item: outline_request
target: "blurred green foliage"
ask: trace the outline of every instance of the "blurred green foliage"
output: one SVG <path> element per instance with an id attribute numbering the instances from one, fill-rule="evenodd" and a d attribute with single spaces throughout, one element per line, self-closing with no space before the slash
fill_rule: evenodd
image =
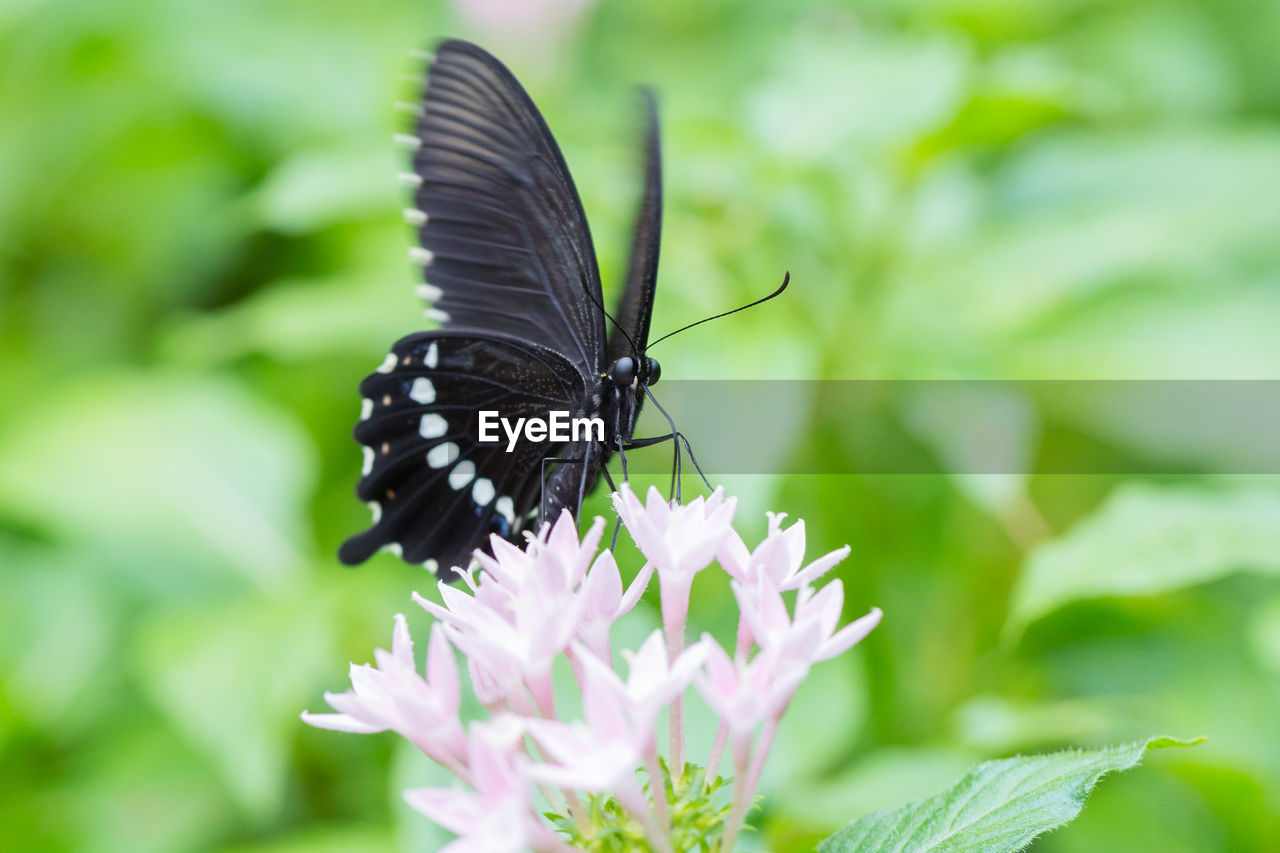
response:
<path id="1" fill-rule="evenodd" d="M 608 288 L 620 268 L 636 186 L 632 82 L 652 82 L 662 94 L 668 208 L 655 330 L 663 330 L 762 295 L 790 268 L 795 285 L 783 300 L 664 343 L 665 376 L 691 378 L 1280 378 L 1280 5 L 1264 0 L 924 0 L 863 2 L 609 0 L 535 32 L 507 30 L 439 3 L 19 0 L 0 6 L 0 640 L 0 840 L 12 850 L 293 851 L 432 849 L 431 831 L 399 802 L 398 788 L 431 770 L 392 741 L 308 730 L 296 715 L 345 683 L 344 660 L 366 661 L 427 577 L 387 556 L 353 572 L 336 565 L 335 545 L 368 518 L 351 493 L 360 462 L 348 433 L 359 407 L 355 386 L 397 336 L 420 327 L 390 137 L 411 49 L 448 33 L 473 37 L 506 57 L 537 98 L 565 150 L 590 215 Z M 725 477 L 757 534 L 767 507 L 807 518 L 812 550 L 853 544 L 843 572 L 851 615 L 880 604 L 886 621 L 855 654 L 820 667 L 797 700 L 766 778 L 761 848 L 802 851 L 852 817 L 939 791 L 981 758 L 1173 733 L 1210 741 L 1109 783 L 1072 827 L 1036 842 L 1035 851 L 1280 851 L 1280 485 L 1268 477 L 947 476 L 947 430 L 917 428 L 903 412 L 902 431 L 937 448 L 936 476 Z M 1107 451 L 1119 470 L 1140 470 L 1161 448 L 1066 412 L 1025 426 L 1028 455 Z M 795 416 L 797 453 L 852 454 L 853 426 L 816 402 Z M 708 586 L 694 621 L 720 631 L 732 617 L 728 592 Z"/>

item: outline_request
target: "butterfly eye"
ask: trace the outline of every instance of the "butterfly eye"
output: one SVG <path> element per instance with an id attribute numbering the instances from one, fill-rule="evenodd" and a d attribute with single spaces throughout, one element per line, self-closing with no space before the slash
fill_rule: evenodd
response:
<path id="1" fill-rule="evenodd" d="M 661 370 L 660 365 L 656 359 L 650 357 L 646 359 L 647 377 L 647 385 L 653 385 L 657 383 L 661 374 Z"/>
<path id="2" fill-rule="evenodd" d="M 634 381 L 636 377 L 636 363 L 634 359 L 625 356 L 620 358 L 614 363 L 612 371 L 612 377 L 615 383 L 620 386 L 630 386 Z"/>

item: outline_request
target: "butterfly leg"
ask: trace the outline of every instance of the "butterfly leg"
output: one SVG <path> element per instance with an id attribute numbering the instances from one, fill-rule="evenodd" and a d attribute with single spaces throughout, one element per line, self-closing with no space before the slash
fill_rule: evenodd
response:
<path id="1" fill-rule="evenodd" d="M 659 436 L 635 439 L 621 446 L 627 449 L 633 449 L 651 446 L 673 439 L 677 440 L 683 444 L 693 466 L 708 489 L 712 488 L 711 484 L 697 461 L 687 436 L 682 431 Z"/>
<path id="2" fill-rule="evenodd" d="M 616 439 L 617 447 L 622 473 L 622 482 L 629 482 L 628 468 L 626 456 L 627 444 L 619 434 Z"/>
<path id="3" fill-rule="evenodd" d="M 628 482 L 629 480 L 626 456 L 625 452 L 626 450 L 625 443 L 620 428 L 620 408 L 615 408 L 614 421 L 614 433 L 616 440 L 622 472 L 622 478 L 623 482 Z"/>
<path id="4" fill-rule="evenodd" d="M 673 440 L 673 454 L 672 487 L 668 494 L 673 494 L 676 501 L 680 502 L 681 466 L 680 444 L 678 440 Z M 673 438 L 679 434 L 674 421 L 657 400 L 647 386 L 642 383 L 640 387 L 646 396 L 663 416 L 669 424 L 671 432 L 666 438 Z"/>
<path id="5" fill-rule="evenodd" d="M 592 447 L 591 445 L 587 445 L 582 462 L 582 473 L 580 479 L 575 513 L 575 517 L 580 517 L 585 497 L 588 476 L 591 467 L 588 461 Z"/>
<path id="6" fill-rule="evenodd" d="M 611 541 L 609 548 L 612 553 L 616 548 L 616 544 L 620 529 L 621 521 L 620 515 L 615 520 Z M 611 492 L 617 492 L 617 487 L 608 471 L 606 466 L 601 466 L 601 472 Z"/>
<path id="7" fill-rule="evenodd" d="M 714 490 L 708 479 L 698 463 L 692 449 L 691 444 L 687 438 L 683 433 L 676 433 L 676 437 L 683 443 L 693 465 L 699 476 L 703 481 L 708 490 Z"/>
<path id="8" fill-rule="evenodd" d="M 674 431 L 672 444 L 675 450 L 674 457 L 674 467 L 673 476 L 675 481 L 674 486 L 675 500 L 680 503 L 682 499 L 683 467 L 683 457 L 680 451 L 680 440 L 681 434 Z"/>
<path id="9" fill-rule="evenodd" d="M 602 466 L 601 473 L 605 480 L 611 492 L 617 492 L 617 487 L 611 476 L 606 468 Z"/>
<path id="10" fill-rule="evenodd" d="M 623 466 L 623 480 L 627 480 L 625 457 L 625 450 L 635 449 L 653 446 L 673 439 L 674 435 L 669 433 L 661 436 L 633 440 L 624 443 L 620 438 L 618 447 Z M 678 473 L 681 468 L 681 461 L 678 443 L 674 444 L 671 492 L 675 494 L 678 501 Z"/>
<path id="11" fill-rule="evenodd" d="M 552 461 L 553 457 L 543 457 L 541 461 L 540 482 L 539 519 L 543 521 L 546 517 L 546 493 L 547 473 L 546 468 L 549 461 Z"/>
<path id="12" fill-rule="evenodd" d="M 653 446 L 674 439 L 674 434 L 669 433 L 659 436 L 644 438 L 633 439 L 620 446 L 628 450 Z"/>

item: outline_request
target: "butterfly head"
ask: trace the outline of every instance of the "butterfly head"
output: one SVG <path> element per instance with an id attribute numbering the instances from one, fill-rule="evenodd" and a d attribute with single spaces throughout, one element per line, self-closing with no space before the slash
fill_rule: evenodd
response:
<path id="1" fill-rule="evenodd" d="M 617 359 L 610 368 L 608 374 L 617 387 L 632 387 L 638 384 L 648 386 L 656 384 L 660 378 L 661 370 L 660 366 L 656 359 L 649 357 L 639 359 L 628 356 L 624 356 Z"/>

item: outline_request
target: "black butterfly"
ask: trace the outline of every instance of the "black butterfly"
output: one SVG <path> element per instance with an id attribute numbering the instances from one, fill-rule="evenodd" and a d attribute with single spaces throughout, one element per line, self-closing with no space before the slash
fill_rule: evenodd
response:
<path id="1" fill-rule="evenodd" d="M 582 496 L 592 488 L 612 453 L 629 445 L 647 387 L 659 379 L 660 365 L 646 354 L 658 262 L 662 203 L 657 116 L 652 95 L 645 95 L 644 189 L 614 333 L 607 336 L 597 261 L 582 205 L 560 150 L 532 100 L 504 64 L 474 44 L 449 39 L 440 44 L 431 63 L 413 134 L 403 139 L 413 148 L 414 205 L 405 215 L 417 229 L 421 245 L 409 254 L 424 266 L 429 283 L 419 288 L 443 328 L 408 335 L 395 344 L 382 366 L 360 383 L 364 411 L 353 435 L 364 446 L 365 466 L 356 493 L 374 509 L 373 526 L 343 543 L 338 556 L 345 564 L 358 564 L 386 546 L 447 576 L 494 532 L 512 541 L 542 518 L 554 518 L 565 506 L 577 514 Z M 505 417 L 547 417 L 553 409 L 604 420 L 605 439 L 558 443 L 520 441 L 509 454 L 505 443 L 479 443 L 476 411 L 496 409 Z"/>

